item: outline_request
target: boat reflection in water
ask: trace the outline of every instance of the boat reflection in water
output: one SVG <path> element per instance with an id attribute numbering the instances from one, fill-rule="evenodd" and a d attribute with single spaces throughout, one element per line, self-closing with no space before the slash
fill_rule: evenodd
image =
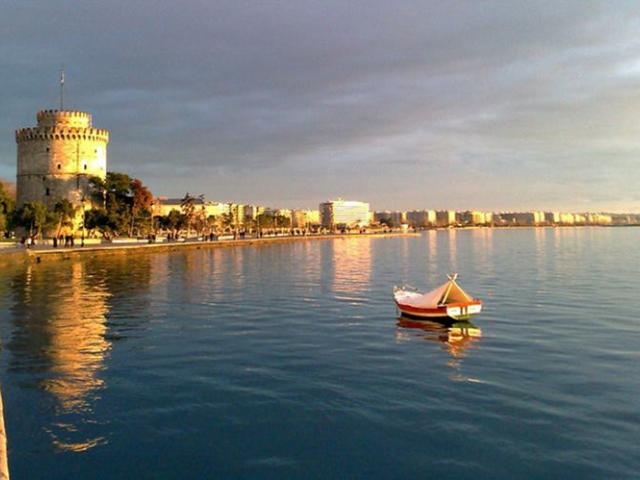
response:
<path id="1" fill-rule="evenodd" d="M 428 341 L 441 343 L 446 351 L 450 354 L 453 360 L 457 360 L 463 358 L 467 349 L 473 347 L 474 343 L 478 342 L 482 336 L 482 330 L 472 323 L 467 321 L 447 321 L 415 320 L 401 315 L 397 320 L 397 326 L 400 327 L 395 334 L 398 341 L 407 341 L 414 337 L 421 338 Z M 414 334 L 408 333 L 405 329 L 414 329 Z"/>

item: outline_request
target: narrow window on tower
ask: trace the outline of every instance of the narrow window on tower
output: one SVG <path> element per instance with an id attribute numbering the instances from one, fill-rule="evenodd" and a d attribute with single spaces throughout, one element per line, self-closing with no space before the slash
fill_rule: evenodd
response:
<path id="1" fill-rule="evenodd" d="M 60 170 L 61 168 L 61 164 L 57 164 L 57 169 Z"/>
<path id="2" fill-rule="evenodd" d="M 50 196 L 50 189 L 48 186 L 46 189 L 46 196 Z"/>
<path id="3" fill-rule="evenodd" d="M 87 168 L 87 164 L 84 164 L 84 169 L 86 172 Z"/>

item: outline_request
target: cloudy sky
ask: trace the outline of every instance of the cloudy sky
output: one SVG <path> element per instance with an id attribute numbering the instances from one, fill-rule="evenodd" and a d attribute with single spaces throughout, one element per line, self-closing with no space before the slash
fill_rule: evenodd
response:
<path id="1" fill-rule="evenodd" d="M 65 65 L 65 108 L 92 112 L 94 126 L 111 130 L 107 168 L 139 178 L 158 196 L 206 195 L 207 199 L 285 207 L 317 208 L 318 202 L 339 197 L 370 202 L 374 210 L 428 208 L 504 210 L 640 211 L 640 7 L 636 1 L 483 1 L 293 0 L 287 1 L 197 0 L 3 0 L 0 21 L 0 177 L 15 179 L 16 163 L 15 128 L 35 125 L 37 110 L 59 107 L 59 70 Z"/>

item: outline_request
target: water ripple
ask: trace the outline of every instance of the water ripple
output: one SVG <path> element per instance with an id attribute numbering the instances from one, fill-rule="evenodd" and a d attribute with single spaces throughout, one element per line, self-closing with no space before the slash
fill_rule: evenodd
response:
<path id="1" fill-rule="evenodd" d="M 640 263 L 635 229 L 592 229 L 488 230 L 428 232 L 419 237 L 387 239 L 350 238 L 247 248 L 216 249 L 146 255 L 133 263 L 125 258 L 78 259 L 4 270 L 0 279 L 0 324 L 4 365 L 2 382 L 15 478 L 147 478 L 160 471 L 169 478 L 483 478 L 633 478 L 640 467 L 635 451 L 639 414 L 638 319 L 640 303 L 631 293 Z M 485 310 L 472 325 L 408 324 L 396 318 L 391 298 L 392 285 L 403 281 L 427 289 L 453 271 L 459 271 L 462 286 L 485 300 Z"/>

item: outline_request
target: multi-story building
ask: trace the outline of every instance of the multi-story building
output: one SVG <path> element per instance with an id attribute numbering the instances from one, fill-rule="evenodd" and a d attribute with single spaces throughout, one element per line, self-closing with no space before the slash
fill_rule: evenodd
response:
<path id="1" fill-rule="evenodd" d="M 562 213 L 562 212 L 558 214 L 558 219 L 556 223 L 566 225 L 574 225 L 575 223 L 575 218 L 573 214 L 571 213 Z"/>
<path id="2" fill-rule="evenodd" d="M 307 221 L 310 226 L 319 226 L 321 225 L 320 218 L 320 211 L 318 210 L 308 209 L 304 211 L 306 216 Z"/>
<path id="3" fill-rule="evenodd" d="M 229 212 L 232 216 L 232 222 L 234 226 L 241 226 L 245 224 L 245 205 L 241 204 L 229 203 Z"/>
<path id="4" fill-rule="evenodd" d="M 374 212 L 373 219 L 375 222 L 384 223 L 392 227 L 398 227 L 403 224 L 407 224 L 407 212 L 401 211 L 381 211 L 379 212 Z"/>
<path id="5" fill-rule="evenodd" d="M 204 202 L 203 208 L 204 210 L 204 215 L 206 218 L 213 217 L 220 217 L 224 215 L 229 214 L 230 210 L 230 205 L 232 205 L 228 203 L 216 202 Z"/>
<path id="6" fill-rule="evenodd" d="M 320 204 L 319 207 L 321 225 L 325 228 L 332 230 L 342 228 L 350 228 L 366 226 L 371 222 L 371 216 L 369 204 L 364 202 L 338 199 L 339 200 L 328 201 Z"/>
<path id="7" fill-rule="evenodd" d="M 164 216 L 169 215 L 170 212 L 174 210 L 180 213 L 183 213 L 183 198 L 176 198 L 158 197 L 154 199 L 153 206 L 153 216 Z M 201 212 L 204 208 L 204 200 L 201 198 L 193 198 L 194 212 Z"/>
<path id="8" fill-rule="evenodd" d="M 533 222 L 535 225 L 539 225 L 545 223 L 545 212 L 541 211 L 534 211 L 532 212 L 531 212 L 533 216 Z"/>
<path id="9" fill-rule="evenodd" d="M 291 228 L 306 228 L 307 226 L 305 211 L 297 209 L 291 209 Z"/>
<path id="10" fill-rule="evenodd" d="M 612 224 L 617 225 L 640 225 L 640 214 L 611 214 L 612 220 Z"/>
<path id="11" fill-rule="evenodd" d="M 544 211 L 532 211 L 530 212 L 505 212 L 499 214 L 500 220 L 503 225 L 522 226 L 530 226 L 541 225 L 547 222 L 547 217 Z"/>
<path id="12" fill-rule="evenodd" d="M 582 214 L 574 214 L 574 224 L 578 225 L 582 225 L 586 224 L 586 215 Z"/>
<path id="13" fill-rule="evenodd" d="M 573 225 L 582 223 L 583 225 L 586 221 L 586 217 L 582 215 L 577 215 L 572 213 L 560 212 L 551 212 L 546 214 L 546 219 L 551 223 L 555 225 Z"/>
<path id="14" fill-rule="evenodd" d="M 265 207 L 256 205 L 244 205 L 243 211 L 244 213 L 244 218 L 247 219 L 256 220 L 258 216 L 265 212 Z"/>
<path id="15" fill-rule="evenodd" d="M 556 224 L 556 217 L 558 214 L 554 212 L 545 212 L 545 223 L 549 224 L 551 225 Z"/>
<path id="16" fill-rule="evenodd" d="M 391 212 L 389 211 L 378 211 L 374 212 L 374 222 L 379 223 L 385 223 L 390 222 Z"/>
<path id="17" fill-rule="evenodd" d="M 456 212 L 447 210 L 445 211 L 436 211 L 436 226 L 441 227 L 446 227 L 456 225 L 457 221 L 456 216 Z"/>
<path id="18" fill-rule="evenodd" d="M 586 223 L 593 225 L 609 225 L 613 223 L 612 216 L 608 214 L 596 213 L 587 213 L 586 216 Z"/>
<path id="19" fill-rule="evenodd" d="M 423 228 L 426 227 L 431 227 L 436 225 L 436 214 L 435 210 L 414 210 L 406 213 L 406 219 L 408 224 L 413 227 Z"/>
<path id="20" fill-rule="evenodd" d="M 299 209 L 291 209 L 292 228 L 308 228 L 317 227 L 320 225 L 319 214 L 319 210 Z"/>
<path id="21" fill-rule="evenodd" d="M 476 226 L 491 225 L 493 220 L 493 215 L 491 212 L 473 211 L 465 211 L 458 214 L 458 223 L 462 225 Z"/>
<path id="22" fill-rule="evenodd" d="M 154 216 L 166 216 L 173 210 L 180 212 L 182 212 L 182 199 L 162 197 L 157 197 L 159 198 L 154 199 L 153 205 L 152 212 Z M 196 201 L 200 200 L 202 202 L 200 199 L 196 199 Z"/>
<path id="23" fill-rule="evenodd" d="M 304 216 L 304 220 L 307 226 L 311 228 L 316 228 L 321 225 L 320 218 L 320 214 L 319 210 L 309 209 L 302 210 Z"/>

